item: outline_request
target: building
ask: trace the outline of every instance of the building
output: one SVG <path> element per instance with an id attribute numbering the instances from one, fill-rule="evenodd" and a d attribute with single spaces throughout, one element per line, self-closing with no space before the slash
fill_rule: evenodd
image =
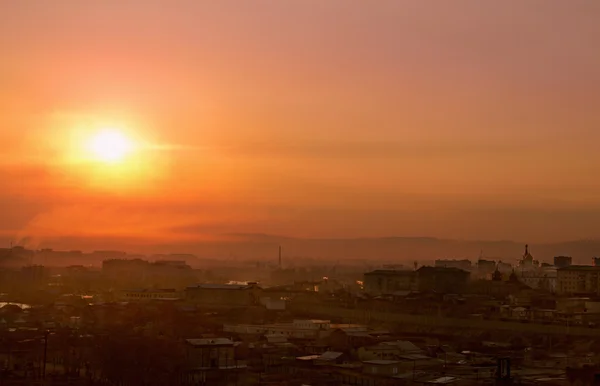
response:
<path id="1" fill-rule="evenodd" d="M 415 271 L 401 270 L 377 270 L 370 272 L 364 274 L 364 284 L 365 292 L 373 296 L 384 295 L 393 295 L 407 292 L 408 291 L 433 291 L 443 293 L 453 293 L 462 292 L 467 285 L 470 277 L 470 272 L 458 268 L 436 267 L 424 266 Z"/>
<path id="2" fill-rule="evenodd" d="M 232 333 L 243 335 L 258 335 L 281 336 L 296 339 L 319 339 L 330 335 L 337 327 L 332 327 L 330 320 L 295 320 L 291 323 L 283 323 L 256 325 L 242 324 L 227 324 L 223 326 L 223 332 Z"/>
<path id="3" fill-rule="evenodd" d="M 593 294 L 600 295 L 600 266 L 581 266 L 571 265 L 571 266 L 557 269 L 557 294 Z"/>
<path id="4" fill-rule="evenodd" d="M 460 293 L 464 291 L 469 283 L 470 273 L 466 271 L 456 268 L 447 268 L 424 266 L 417 270 L 418 290 L 421 291 L 433 291 L 441 293 Z"/>
<path id="5" fill-rule="evenodd" d="M 420 348 L 409 341 L 390 341 L 388 342 L 382 342 L 374 345 L 358 348 L 357 353 L 360 360 L 398 360 L 402 355 L 421 354 L 424 352 Z"/>
<path id="6" fill-rule="evenodd" d="M 121 291 L 121 295 L 120 297 L 122 301 L 140 301 L 163 300 L 176 300 L 181 298 L 181 294 L 174 289 L 135 289 L 131 290 L 127 290 Z"/>
<path id="7" fill-rule="evenodd" d="M 187 301 L 199 304 L 215 306 L 249 306 L 258 305 L 260 301 L 262 289 L 255 283 L 249 283 L 247 284 L 202 284 L 186 288 L 185 293 L 185 298 Z"/>
<path id="8" fill-rule="evenodd" d="M 567 267 L 572 265 L 572 257 L 568 256 L 555 256 L 554 259 L 554 266 L 558 268 L 562 268 Z"/>
<path id="9" fill-rule="evenodd" d="M 467 271 L 471 271 L 472 267 L 471 261 L 467 259 L 455 260 L 457 259 L 439 259 L 435 261 L 435 267 L 442 268 L 456 268 L 461 269 Z"/>
<path id="10" fill-rule="evenodd" d="M 209 339 L 188 339 L 185 341 L 186 345 L 186 355 L 188 363 L 192 368 L 199 369 L 211 369 L 228 368 L 235 365 L 235 353 L 234 342 L 229 339 L 223 338 L 211 338 Z"/>
<path id="11" fill-rule="evenodd" d="M 416 271 L 406 270 L 376 270 L 364 274 L 364 278 L 363 283 L 365 292 L 371 295 L 377 296 L 380 295 L 392 295 L 395 293 L 403 291 L 412 291 L 417 289 L 417 276 Z"/>
<path id="12" fill-rule="evenodd" d="M 43 266 L 39 265 L 29 265 L 31 266 L 21 267 L 21 283 L 26 285 L 30 287 L 37 287 L 44 286 L 48 284 L 48 280 L 50 275 L 48 269 Z"/>
<path id="13" fill-rule="evenodd" d="M 235 353 L 235 343 L 229 339 L 223 338 L 210 338 L 208 339 L 189 339 L 185 340 L 185 350 L 187 366 L 186 380 L 193 384 L 221 384 L 228 381 L 237 384 L 238 382 L 237 376 L 238 371 L 248 368 L 244 361 L 237 361 Z"/>
<path id="14" fill-rule="evenodd" d="M 600 257 L 593 257 L 592 260 L 592 265 L 595 266 L 600 266 Z"/>
<path id="15" fill-rule="evenodd" d="M 124 284 L 138 284 L 142 285 L 147 279 L 150 262 L 140 259 L 109 259 L 102 262 L 102 273 L 106 279 L 117 285 Z"/>
<path id="16" fill-rule="evenodd" d="M 501 261 L 500 260 L 497 264 L 497 269 L 500 273 L 505 274 L 510 274 L 513 270 L 513 268 L 511 264 L 509 263 L 505 263 Z"/>
<path id="17" fill-rule="evenodd" d="M 135 259 L 116 259 L 104 260 L 102 264 L 102 273 L 107 280 L 113 285 L 118 288 L 158 286 L 163 287 L 183 287 L 197 282 L 192 268 L 183 261 L 165 260 L 159 260 L 155 262 L 151 262 L 137 258 Z"/>
<path id="18" fill-rule="evenodd" d="M 543 267 L 533 268 L 516 273 L 518 280 L 533 289 L 537 289 L 552 292 L 552 293 L 556 292 L 557 282 L 557 268 L 553 266 L 545 266 Z"/>
<path id="19" fill-rule="evenodd" d="M 496 269 L 496 261 L 492 260 L 479 259 L 477 263 L 477 270 L 479 275 L 483 277 L 489 275 L 491 275 Z"/>

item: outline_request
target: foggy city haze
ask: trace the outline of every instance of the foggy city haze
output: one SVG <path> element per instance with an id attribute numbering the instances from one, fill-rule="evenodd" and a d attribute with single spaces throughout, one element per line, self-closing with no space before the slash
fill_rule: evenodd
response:
<path id="1" fill-rule="evenodd" d="M 161 1 L 85 2 L 59 0 L 4 2 L 0 5 L 0 96 L 1 233 L 3 240 L 36 239 L 33 246 L 76 245 L 80 248 L 139 245 L 216 240 L 233 233 L 278 235 L 307 238 L 347 238 L 392 236 L 548 242 L 596 238 L 600 212 L 596 143 L 600 138 L 596 105 L 600 96 L 599 5 L 592 1 L 556 1 L 450 2 L 382 1 L 369 5 L 356 1 L 229 1 L 209 2 L 181 1 L 166 7 Z M 123 133 L 136 149 L 117 162 L 107 163 L 84 148 L 88 139 L 106 127 Z"/>

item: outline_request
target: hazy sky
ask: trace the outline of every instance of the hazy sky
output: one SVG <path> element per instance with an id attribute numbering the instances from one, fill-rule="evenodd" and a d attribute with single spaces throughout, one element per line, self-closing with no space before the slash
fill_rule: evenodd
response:
<path id="1" fill-rule="evenodd" d="M 161 0 L 47 1 L 0 1 L 0 216 L 0 236 L 48 239 L 59 236 L 161 240 L 203 239 L 236 232 L 321 237 L 388 236 L 431 236 L 473 239 L 507 239 L 547 241 L 600 236 L 600 3 L 596 0 L 429 1 L 377 0 L 165 1 Z M 144 147 L 118 166 L 82 161 L 83 137 L 104 126 L 118 128 Z"/>

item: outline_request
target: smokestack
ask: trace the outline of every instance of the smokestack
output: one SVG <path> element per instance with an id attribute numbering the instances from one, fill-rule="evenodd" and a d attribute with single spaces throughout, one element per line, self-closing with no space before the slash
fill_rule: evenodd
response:
<path id="1" fill-rule="evenodd" d="M 280 244 L 279 246 L 279 269 L 283 268 L 282 267 L 282 248 Z"/>

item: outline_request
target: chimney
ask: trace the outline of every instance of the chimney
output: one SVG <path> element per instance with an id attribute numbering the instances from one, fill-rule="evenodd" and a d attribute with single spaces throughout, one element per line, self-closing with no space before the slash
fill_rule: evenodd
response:
<path id="1" fill-rule="evenodd" d="M 282 267 L 282 248 L 280 244 L 279 247 L 279 262 L 278 260 L 279 265 L 279 269 L 283 268 Z"/>

